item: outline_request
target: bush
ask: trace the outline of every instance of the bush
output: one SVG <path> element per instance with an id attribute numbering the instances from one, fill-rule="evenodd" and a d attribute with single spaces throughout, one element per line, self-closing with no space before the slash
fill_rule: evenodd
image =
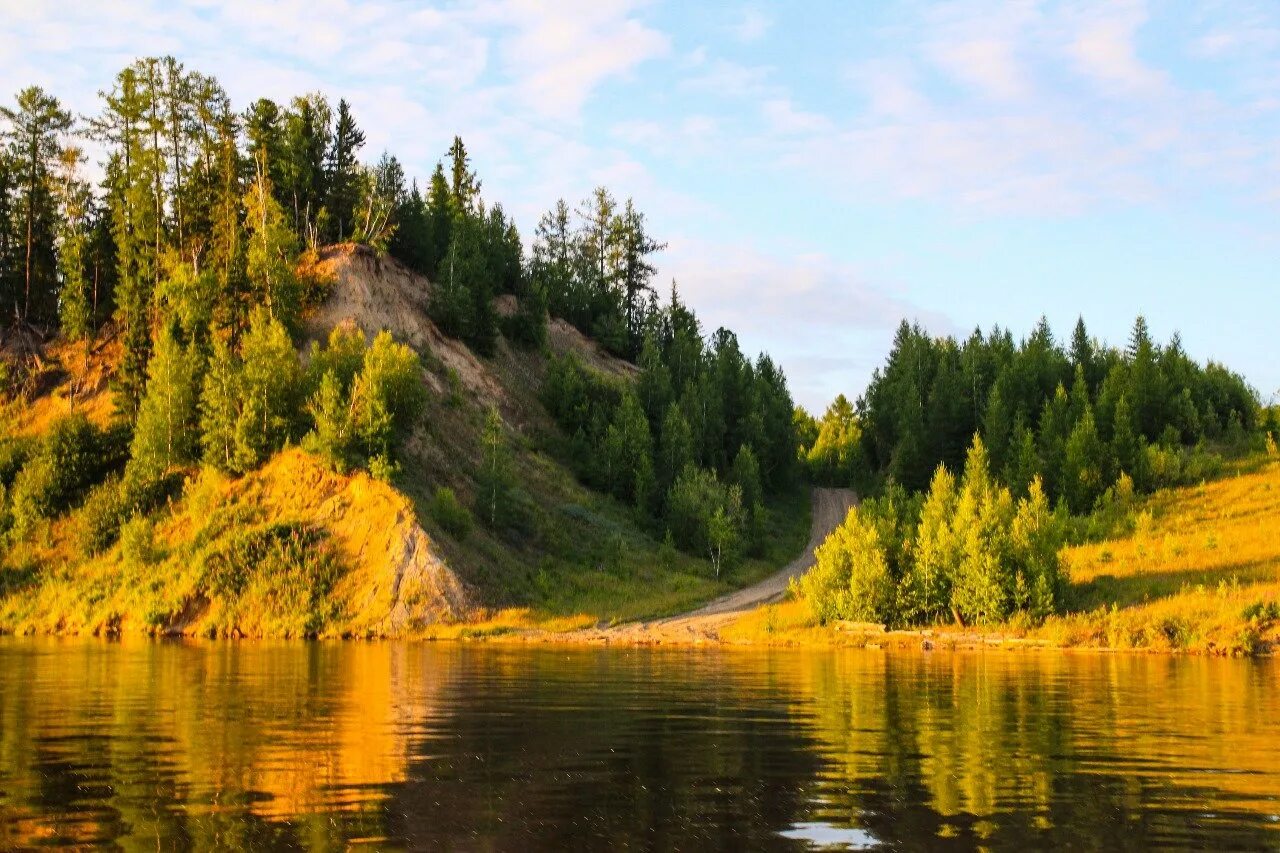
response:
<path id="1" fill-rule="evenodd" d="M 336 607 L 328 598 L 341 573 L 341 567 L 320 530 L 299 523 L 275 523 L 237 532 L 202 556 L 201 563 L 204 584 L 212 596 L 221 600 L 222 630 L 259 628 L 262 632 L 294 636 L 312 636 L 337 615 Z"/>
<path id="2" fill-rule="evenodd" d="M 457 539 L 464 539 L 469 533 L 473 524 L 472 516 L 466 507 L 462 505 L 451 488 L 442 486 L 436 489 L 429 508 L 431 517 L 438 525 Z"/>
<path id="3" fill-rule="evenodd" d="M 177 494 L 181 486 L 181 476 L 175 473 L 147 482 L 135 477 L 120 478 L 113 475 L 91 490 L 79 512 L 78 542 L 81 550 L 91 554 L 101 553 L 111 546 L 120 534 L 122 526 L 133 516 L 147 513 L 159 506 L 168 498 Z"/>
<path id="4" fill-rule="evenodd" d="M 985 623 L 1019 614 L 1038 620 L 1052 612 L 1061 595 L 1063 583 L 1058 549 L 1062 538 L 1060 519 L 1051 511 L 1038 477 L 1031 482 L 1027 496 L 1015 501 L 1009 490 L 991 480 L 984 446 L 975 437 L 960 484 L 940 465 L 923 506 L 899 488 L 880 499 L 863 502 L 816 552 L 817 564 L 794 588 L 818 620 L 845 619 L 891 623 L 927 623 L 951 614 L 967 622 Z"/>
<path id="5" fill-rule="evenodd" d="M 93 425 L 81 414 L 74 414 L 57 422 L 41 440 L 35 453 L 29 458 L 15 477 L 10 495 L 15 527 L 22 532 L 41 519 L 52 517 L 71 507 L 91 484 L 98 480 L 114 461 L 110 437 Z"/>
<path id="6" fill-rule="evenodd" d="M 26 436 L 16 436 L 6 438 L 0 442 L 0 485 L 7 487 L 12 486 L 15 478 L 21 469 L 36 451 L 38 447 L 38 443 L 36 439 Z"/>

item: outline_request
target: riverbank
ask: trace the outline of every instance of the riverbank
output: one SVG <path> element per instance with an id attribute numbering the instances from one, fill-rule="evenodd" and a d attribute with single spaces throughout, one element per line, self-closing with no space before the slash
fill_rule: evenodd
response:
<path id="1" fill-rule="evenodd" d="M 1228 477 L 1195 486 L 1161 491 L 1135 507 L 1133 528 L 1117 535 L 1064 549 L 1063 558 L 1070 581 L 1064 611 L 1037 624 L 1026 620 L 965 629 L 945 624 L 910 630 L 890 630 L 881 625 L 846 623 L 819 625 L 800 601 L 783 600 L 787 580 L 812 564 L 811 552 L 841 515 L 815 508 L 811 541 L 806 555 L 766 581 L 680 616 L 616 625 L 597 624 L 590 616 L 548 622 L 526 611 L 507 611 L 468 626 L 439 626 L 430 637 L 521 643 L 847 647 L 938 649 L 1066 649 L 1241 656 L 1272 656 L 1280 646 L 1280 509 L 1280 461 L 1263 461 L 1238 468 Z"/>

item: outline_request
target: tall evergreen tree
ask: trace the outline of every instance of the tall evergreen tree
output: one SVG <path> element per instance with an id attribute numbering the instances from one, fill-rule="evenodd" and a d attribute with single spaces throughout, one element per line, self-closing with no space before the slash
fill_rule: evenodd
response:
<path id="1" fill-rule="evenodd" d="M 18 92 L 15 107 L 0 107 L 0 113 L 11 125 L 6 134 L 11 157 L 18 166 L 21 184 L 22 202 L 18 209 L 24 250 L 21 312 L 24 319 L 31 319 L 33 300 L 46 308 L 38 313 L 45 319 L 52 308 L 56 291 L 56 258 L 54 254 L 54 236 L 57 218 L 55 206 L 52 175 L 61 151 L 60 136 L 70 130 L 73 123 L 71 114 L 62 108 L 58 100 L 36 85 Z"/>
<path id="2" fill-rule="evenodd" d="M 453 212 L 455 216 L 465 216 L 474 213 L 479 200 L 480 183 L 477 179 L 475 171 L 471 169 L 470 158 L 462 139 L 456 135 L 447 153 L 450 162 L 449 187 Z"/>
<path id="3" fill-rule="evenodd" d="M 365 134 L 356 124 L 347 101 L 343 98 L 339 103 L 325 166 L 325 179 L 328 185 L 326 206 L 332 225 L 331 238 L 339 242 L 349 238 L 352 232 L 356 206 L 359 200 L 360 188 L 360 169 L 357 155 L 365 140 Z"/>

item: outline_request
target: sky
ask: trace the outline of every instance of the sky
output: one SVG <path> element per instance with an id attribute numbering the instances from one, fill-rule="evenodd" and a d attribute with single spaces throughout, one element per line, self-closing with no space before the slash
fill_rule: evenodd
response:
<path id="1" fill-rule="evenodd" d="M 1266 401 L 1280 389 L 1277 331 L 1280 313 L 1280 5 L 1273 2 L 1110 2 L 808 0 L 804 3 L 479 0 L 433 3 L 398 0 L 59 0 L 0 0 L 0 96 L 39 83 L 82 116 L 96 113 L 111 77 L 137 56 L 169 54 L 220 80 L 241 109 L 258 96 L 284 101 L 309 90 L 347 98 L 367 135 L 366 160 L 388 149 L 412 176 L 427 177 L 456 132 L 466 140 L 488 201 L 502 202 L 528 239 L 540 214 L 562 196 L 574 204 L 599 184 L 635 201 L 666 248 L 657 259 L 659 292 L 674 279 L 709 331 L 727 325 L 750 353 L 767 349 L 784 368 L 797 401 L 819 412 L 836 393 L 860 396 L 904 317 L 941 336 L 1001 325 L 1021 337 L 1044 314 L 1063 339 L 1081 314 L 1093 335 L 1119 345 L 1140 312 L 1160 339 L 1177 331 L 1191 356 L 1221 361 L 1246 376 Z"/>

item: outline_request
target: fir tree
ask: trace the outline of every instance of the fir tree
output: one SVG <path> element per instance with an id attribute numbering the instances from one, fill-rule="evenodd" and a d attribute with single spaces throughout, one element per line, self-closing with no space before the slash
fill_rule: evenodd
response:
<path id="1" fill-rule="evenodd" d="M 52 305 L 56 279 L 54 249 L 55 212 L 52 173 L 61 153 L 60 136 L 70 130 L 73 124 L 71 114 L 62 108 L 58 100 L 36 85 L 18 92 L 15 108 L 0 107 L 0 114 L 12 124 L 6 135 L 11 157 L 18 167 L 23 202 L 17 207 L 23 246 L 23 274 L 22 318 L 30 319 L 34 298 L 37 303 Z"/>
<path id="2" fill-rule="evenodd" d="M 351 236 L 360 190 L 360 168 L 357 158 L 359 150 L 365 142 L 364 132 L 358 128 L 352 115 L 347 101 L 343 99 L 339 101 L 332 137 L 325 164 L 325 180 L 327 184 L 326 208 L 332 223 L 333 240 L 340 242 Z"/>
<path id="3" fill-rule="evenodd" d="M 198 421 L 199 355 L 179 344 L 170 327 L 165 326 L 156 340 L 153 356 L 149 362 L 146 392 L 140 406 L 131 448 L 130 472 L 144 482 L 154 480 L 175 466 L 186 464 L 195 459 Z"/>

